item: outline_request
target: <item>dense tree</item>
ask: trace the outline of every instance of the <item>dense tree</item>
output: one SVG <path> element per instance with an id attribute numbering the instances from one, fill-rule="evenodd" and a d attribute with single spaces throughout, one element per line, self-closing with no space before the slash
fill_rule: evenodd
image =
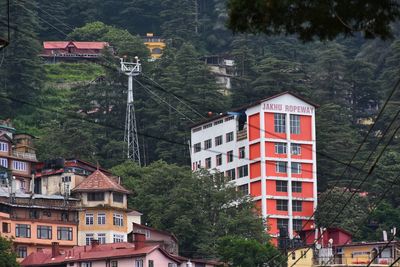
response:
<path id="1" fill-rule="evenodd" d="M 217 239 L 226 235 L 232 235 L 243 238 L 247 238 L 263 242 L 267 241 L 262 220 L 255 214 L 253 202 L 247 197 L 238 192 L 232 184 L 227 183 L 224 176 L 220 174 L 212 175 L 205 171 L 192 173 L 189 168 L 179 167 L 175 165 L 170 165 L 160 161 L 141 168 L 129 162 L 117 166 L 112 169 L 113 173 L 123 178 L 123 184 L 132 190 L 133 194 L 129 199 L 129 207 L 143 212 L 143 222 L 153 227 L 173 232 L 177 236 L 182 248 L 181 254 L 189 256 L 216 256 Z"/>
<path id="2" fill-rule="evenodd" d="M 363 227 L 367 220 L 369 204 L 366 196 L 361 196 L 357 192 L 351 200 L 350 199 L 353 193 L 345 189 L 347 188 L 334 188 L 333 190 L 320 194 L 320 199 L 316 214 L 316 220 L 319 227 L 339 227 L 348 231 L 353 234 L 354 238 L 359 238 L 362 234 L 360 227 Z M 347 204 L 346 208 L 341 213 L 341 209 Z"/>
<path id="3" fill-rule="evenodd" d="M 255 240 L 235 237 L 230 236 L 226 236 L 219 240 L 217 250 L 221 261 L 226 262 L 228 266 L 239 267 L 244 267 L 251 266 L 255 267 L 272 266 L 280 266 L 284 260 L 285 255 L 279 255 L 280 252 L 272 245 L 268 243 L 267 244 L 263 244 Z"/>
<path id="4" fill-rule="evenodd" d="M 20 112 L 28 112 L 26 105 L 24 111 L 22 108 L 23 106 L 15 100 L 23 100 L 29 102 L 35 102 L 43 82 L 43 71 L 41 62 L 38 55 L 41 50 L 39 42 L 36 35 L 39 28 L 36 15 L 37 9 L 37 5 L 36 1 L 30 1 L 22 0 L 12 4 L 10 8 L 10 15 L 12 19 L 11 24 L 11 37 L 12 41 L 9 46 L 5 49 L 1 60 L 0 77 L 1 91 L 2 95 L 14 99 L 13 101 L 9 102 L 9 114 L 5 113 L 7 109 L 3 110 L 3 116 L 14 116 Z"/>
<path id="5" fill-rule="evenodd" d="M 9 240 L 5 238 L 0 236 L 0 267 L 15 267 L 20 266 L 17 261 L 16 258 L 16 254 L 13 252 L 12 247 L 12 242 Z"/>
<path id="6" fill-rule="evenodd" d="M 273 34 L 297 34 L 299 38 L 305 41 L 313 40 L 314 38 L 331 40 L 340 35 L 352 35 L 356 32 L 362 32 L 366 38 L 373 38 L 378 37 L 385 39 L 392 36 L 392 32 L 390 24 L 400 18 L 400 6 L 396 1 L 390 0 L 380 1 L 366 0 L 361 0 L 349 2 L 345 0 L 337 0 L 328 2 L 318 1 L 305 1 L 299 0 L 295 1 L 265 0 L 248 1 L 244 0 L 228 0 L 229 19 L 228 24 L 231 29 L 238 32 L 247 32 Z"/>

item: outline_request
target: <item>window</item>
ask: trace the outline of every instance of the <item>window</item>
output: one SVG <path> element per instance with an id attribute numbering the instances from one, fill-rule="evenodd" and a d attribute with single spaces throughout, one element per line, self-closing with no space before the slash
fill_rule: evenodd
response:
<path id="1" fill-rule="evenodd" d="M 198 143 L 194 144 L 194 152 L 197 153 L 195 152 L 200 152 L 201 150 L 201 143 Z"/>
<path id="2" fill-rule="evenodd" d="M 283 228 L 288 229 L 289 222 L 288 224 L 288 219 L 277 219 L 277 227 L 278 229 L 282 229 Z"/>
<path id="3" fill-rule="evenodd" d="M 216 166 L 218 166 L 222 165 L 222 154 L 218 154 L 216 157 Z"/>
<path id="4" fill-rule="evenodd" d="M 168 267 L 177 267 L 177 264 L 175 263 L 168 263 Z"/>
<path id="5" fill-rule="evenodd" d="M 52 239 L 52 228 L 53 227 L 49 226 L 38 225 L 37 228 L 37 238 L 40 239 Z"/>
<path id="6" fill-rule="evenodd" d="M 204 124 L 203 129 L 206 129 L 212 127 L 212 123 L 210 123 L 205 125 Z"/>
<path id="7" fill-rule="evenodd" d="M 145 233 L 146 238 L 149 239 L 151 236 L 151 232 L 148 230 L 146 230 Z"/>
<path id="8" fill-rule="evenodd" d="M 105 244 L 106 242 L 106 234 L 104 233 L 98 233 L 97 236 L 99 243 L 100 244 Z"/>
<path id="9" fill-rule="evenodd" d="M 36 210 L 30 210 L 29 213 L 29 217 L 32 219 L 38 219 L 40 215 L 40 212 Z"/>
<path id="10" fill-rule="evenodd" d="M 102 192 L 97 192 L 93 193 L 88 193 L 87 196 L 87 200 L 90 201 L 104 201 L 104 193 Z"/>
<path id="11" fill-rule="evenodd" d="M 275 154 L 286 154 L 287 152 L 287 148 L 286 143 L 275 143 Z"/>
<path id="12" fill-rule="evenodd" d="M 106 223 L 106 214 L 104 213 L 98 213 L 97 218 L 97 224 L 100 225 L 105 225 Z"/>
<path id="13" fill-rule="evenodd" d="M 26 238 L 30 238 L 31 236 L 31 226 L 27 224 L 16 224 L 16 237 Z"/>
<path id="14" fill-rule="evenodd" d="M 70 227 L 57 227 L 57 239 L 60 240 L 72 240 L 72 228 Z"/>
<path id="15" fill-rule="evenodd" d="M 123 216 L 122 214 L 118 214 L 114 213 L 113 216 L 113 224 L 117 226 L 123 226 Z"/>
<path id="16" fill-rule="evenodd" d="M 292 183 L 292 192 L 301 193 L 302 191 L 302 182 L 294 181 Z"/>
<path id="17" fill-rule="evenodd" d="M 148 263 L 148 267 L 154 267 L 154 261 L 153 260 L 149 260 Z"/>
<path id="18" fill-rule="evenodd" d="M 0 151 L 3 152 L 8 152 L 9 148 L 8 143 L 4 142 L 0 142 Z"/>
<path id="19" fill-rule="evenodd" d="M 298 231 L 300 231 L 302 228 L 302 220 L 296 219 L 294 219 L 293 222 L 293 230 Z"/>
<path id="20" fill-rule="evenodd" d="M 94 217 L 93 213 L 86 213 L 85 216 L 85 221 L 86 225 L 93 225 L 94 223 Z"/>
<path id="21" fill-rule="evenodd" d="M 249 194 L 248 189 L 248 184 L 243 184 L 245 185 L 242 185 L 238 187 L 238 191 L 242 193 L 243 195 L 247 195 Z"/>
<path id="22" fill-rule="evenodd" d="M 81 265 L 81 267 L 92 267 L 92 263 L 90 262 L 82 262 Z"/>
<path id="23" fill-rule="evenodd" d="M 223 143 L 223 139 L 222 135 L 215 137 L 215 146 L 218 146 L 222 144 Z"/>
<path id="24" fill-rule="evenodd" d="M 301 163 L 297 163 L 293 162 L 291 164 L 291 172 L 294 174 L 300 174 L 301 172 Z"/>
<path id="25" fill-rule="evenodd" d="M 17 249 L 17 258 L 23 258 L 27 257 L 27 247 L 25 246 L 18 246 Z"/>
<path id="26" fill-rule="evenodd" d="M 51 212 L 49 211 L 45 211 L 47 210 L 43 211 L 43 216 L 51 217 Z"/>
<path id="27" fill-rule="evenodd" d="M 230 132 L 226 134 L 226 142 L 230 142 L 234 140 L 234 133 L 232 132 Z"/>
<path id="28" fill-rule="evenodd" d="M 286 131 L 285 132 L 286 125 L 285 114 L 275 113 L 274 116 L 274 129 L 276 133 L 285 133 Z"/>
<path id="29" fill-rule="evenodd" d="M 117 243 L 124 242 L 124 235 L 122 234 L 113 234 L 113 243 Z"/>
<path id="30" fill-rule="evenodd" d="M 200 169 L 201 167 L 201 161 L 200 159 L 197 163 L 197 168 Z"/>
<path id="31" fill-rule="evenodd" d="M 235 174 L 235 169 L 231 169 L 227 171 L 226 172 L 226 176 L 231 178 L 231 180 L 232 180 L 236 179 Z"/>
<path id="32" fill-rule="evenodd" d="M 232 162 L 233 160 L 233 151 L 228 151 L 227 154 L 227 162 Z"/>
<path id="33" fill-rule="evenodd" d="M 210 169 L 211 167 L 211 157 L 207 158 L 205 160 L 205 165 L 206 169 Z"/>
<path id="34" fill-rule="evenodd" d="M 119 193 L 113 192 L 113 202 L 122 203 L 123 203 L 123 194 Z"/>
<path id="35" fill-rule="evenodd" d="M 194 128 L 192 131 L 193 133 L 198 132 L 202 130 L 202 127 L 196 127 L 198 128 Z"/>
<path id="36" fill-rule="evenodd" d="M 204 142 L 204 149 L 210 149 L 212 146 L 212 140 L 210 139 L 206 140 Z"/>
<path id="37" fill-rule="evenodd" d="M 223 119 L 219 120 L 214 122 L 214 126 L 217 125 L 222 124 L 223 123 Z"/>
<path id="38" fill-rule="evenodd" d="M 5 233 L 10 233 L 11 231 L 11 224 L 9 223 L 3 222 L 2 225 L 2 232 Z"/>
<path id="39" fill-rule="evenodd" d="M 276 181 L 276 191 L 279 192 L 287 192 L 287 181 Z"/>
<path id="40" fill-rule="evenodd" d="M 26 162 L 16 161 L 14 159 L 13 164 L 13 169 L 19 171 L 26 171 L 27 169 L 27 164 Z"/>
<path id="41" fill-rule="evenodd" d="M 277 206 L 277 210 L 282 211 L 287 211 L 288 209 L 288 200 L 278 200 L 280 199 L 276 200 Z"/>
<path id="42" fill-rule="evenodd" d="M 287 173 L 287 162 L 276 162 L 276 172 L 279 173 Z"/>
<path id="43" fill-rule="evenodd" d="M 301 145 L 299 144 L 291 144 L 291 154 L 294 155 L 300 155 L 301 153 Z"/>
<path id="44" fill-rule="evenodd" d="M 7 168 L 8 168 L 8 159 L 6 158 L 0 158 L 0 166 Z"/>
<path id="45" fill-rule="evenodd" d="M 71 182 L 71 176 L 63 176 L 62 179 L 63 184 L 64 183 Z"/>
<path id="46" fill-rule="evenodd" d="M 242 178 L 243 177 L 248 176 L 248 165 L 246 165 L 238 167 L 238 178 Z"/>
<path id="47" fill-rule="evenodd" d="M 245 147 L 240 147 L 239 150 L 239 157 L 240 159 L 244 159 L 245 157 Z"/>
<path id="48" fill-rule="evenodd" d="M 299 115 L 295 115 L 291 114 L 290 117 L 290 133 L 293 134 L 300 134 L 300 117 Z"/>
<path id="49" fill-rule="evenodd" d="M 111 267 L 118 267 L 118 261 L 111 261 Z"/>
<path id="50" fill-rule="evenodd" d="M 302 210 L 302 201 L 294 200 L 292 202 L 292 210 L 297 212 L 301 212 Z"/>
<path id="51" fill-rule="evenodd" d="M 92 233 L 86 233 L 85 238 L 86 245 L 91 245 L 92 241 L 94 238 L 94 234 Z"/>
<path id="52" fill-rule="evenodd" d="M 234 116 L 232 116 L 225 118 L 224 122 L 225 121 L 226 122 L 234 119 Z"/>

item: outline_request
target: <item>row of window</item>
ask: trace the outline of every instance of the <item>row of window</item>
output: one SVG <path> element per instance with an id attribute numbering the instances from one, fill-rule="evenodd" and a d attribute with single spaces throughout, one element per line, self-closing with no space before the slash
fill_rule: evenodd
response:
<path id="1" fill-rule="evenodd" d="M 277 219 L 277 227 L 278 229 L 282 229 L 283 228 L 287 230 L 289 225 L 289 220 L 287 219 Z M 293 230 L 297 231 L 301 230 L 303 226 L 302 225 L 302 220 L 300 219 L 293 219 Z"/>
<path id="2" fill-rule="evenodd" d="M 285 143 L 275 143 L 275 154 L 287 154 L 287 144 Z M 292 155 L 301 155 L 301 144 L 291 144 L 290 147 L 290 151 Z"/>
<path id="3" fill-rule="evenodd" d="M 26 171 L 28 168 L 28 164 L 25 162 L 14 160 L 12 162 L 12 168 L 13 170 L 22 171 Z M 0 158 L 0 166 L 7 168 L 8 168 L 8 159 L 6 158 Z"/>
<path id="4" fill-rule="evenodd" d="M 122 214 L 114 213 L 113 216 L 113 225 L 119 226 L 123 226 L 124 225 L 123 221 L 123 216 Z M 95 218 L 94 213 L 86 213 L 85 216 L 85 224 L 88 225 L 94 225 Z M 97 216 L 97 225 L 105 225 L 106 223 L 106 214 L 104 213 L 98 213 Z"/>
<path id="5" fill-rule="evenodd" d="M 230 132 L 225 134 L 225 141 L 226 143 L 230 142 L 234 140 L 234 132 Z M 223 135 L 221 135 L 214 138 L 214 145 L 217 146 L 222 145 L 223 143 Z M 204 143 L 203 147 L 205 150 L 208 149 L 212 148 L 212 139 L 207 139 L 209 140 L 205 140 Z M 194 153 L 202 151 L 201 150 L 201 143 L 198 143 L 194 144 Z"/>
<path id="6" fill-rule="evenodd" d="M 124 235 L 122 234 L 113 234 L 113 243 L 119 243 L 124 242 Z M 97 233 L 97 239 L 100 244 L 104 244 L 107 243 L 106 237 L 106 233 Z M 86 245 L 91 245 L 92 241 L 96 238 L 94 238 L 94 233 L 86 233 L 85 238 Z"/>
<path id="7" fill-rule="evenodd" d="M 104 201 L 105 199 L 105 193 L 103 192 L 94 192 L 92 193 L 88 193 L 87 198 L 88 201 Z M 113 202 L 122 203 L 123 203 L 123 194 L 115 192 L 112 193 Z"/>
<path id="8" fill-rule="evenodd" d="M 279 192 L 288 192 L 288 182 L 286 181 L 276 181 L 276 191 Z M 293 180 L 291 184 L 292 186 L 292 192 L 299 193 L 303 192 L 302 191 L 302 182 L 294 181 Z"/>
<path id="9" fill-rule="evenodd" d="M 248 165 L 244 165 L 235 169 L 235 168 L 228 170 L 225 172 L 225 176 L 230 178 L 232 180 L 241 178 L 245 177 L 249 175 L 248 170 Z"/>
<path id="10" fill-rule="evenodd" d="M 31 238 L 31 225 L 27 224 L 16 224 L 15 231 L 15 233 L 16 237 L 23 238 Z M 60 240 L 73 240 L 73 229 L 70 227 L 57 227 L 57 239 Z M 52 226 L 38 225 L 37 228 L 37 238 L 40 239 L 52 239 Z"/>
<path id="11" fill-rule="evenodd" d="M 276 209 L 279 211 L 288 211 L 288 200 L 282 200 L 278 199 L 277 201 L 276 199 Z M 301 212 L 303 209 L 303 201 L 297 200 L 292 200 L 292 211 L 297 212 Z"/>
<path id="12" fill-rule="evenodd" d="M 287 163 L 288 162 L 279 161 L 277 162 L 276 163 L 276 173 L 287 173 L 287 168 L 288 170 Z M 291 165 L 291 173 L 294 174 L 301 174 L 302 172 L 302 164 L 297 162 L 292 162 Z"/>
<path id="13" fill-rule="evenodd" d="M 193 133 L 201 131 L 202 129 L 206 129 L 216 125 L 222 124 L 225 121 L 226 122 L 234 119 L 234 116 L 230 116 L 223 119 L 218 120 L 213 123 L 209 123 L 204 125 L 205 126 L 200 126 L 196 128 L 195 127 L 192 131 Z"/>
<path id="14" fill-rule="evenodd" d="M 115 267 L 118 267 L 118 262 L 117 260 L 113 260 L 108 263 L 110 264 L 105 266 Z M 80 265 L 80 267 L 92 267 L 92 262 L 81 262 Z M 141 266 L 139 265 L 135 265 L 135 267 L 136 267 L 140 266 L 141 267 L 144 265 L 142 264 Z"/>
<path id="15" fill-rule="evenodd" d="M 274 115 L 274 129 L 276 133 L 286 133 L 286 114 L 276 113 Z M 300 134 L 300 115 L 298 115 L 290 114 L 290 133 L 293 134 Z"/>

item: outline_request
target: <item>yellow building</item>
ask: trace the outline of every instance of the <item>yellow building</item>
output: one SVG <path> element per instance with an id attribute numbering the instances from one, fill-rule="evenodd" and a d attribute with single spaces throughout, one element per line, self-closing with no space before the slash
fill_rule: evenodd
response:
<path id="1" fill-rule="evenodd" d="M 160 38 L 161 37 L 156 37 L 152 34 L 154 33 L 147 33 L 146 37 L 143 37 L 144 43 L 146 46 L 150 51 L 151 55 L 151 59 L 154 60 L 159 59 L 162 55 L 162 53 L 166 46 L 165 40 Z"/>
<path id="2" fill-rule="evenodd" d="M 311 267 L 316 266 L 313 263 L 314 253 L 312 248 L 306 247 L 301 247 L 303 248 L 299 248 L 292 250 L 291 249 L 288 253 L 288 265 L 286 266 L 291 266 L 295 264 L 294 266 L 301 267 Z"/>
<path id="3" fill-rule="evenodd" d="M 104 174 L 101 170 L 96 170 L 72 190 L 73 194 L 81 200 L 80 205 L 82 209 L 79 213 L 78 238 L 78 245 L 89 245 L 93 239 L 98 239 L 100 243 L 115 243 L 127 241 L 128 225 L 128 219 L 127 198 L 129 191 L 119 184 L 117 180 Z"/>

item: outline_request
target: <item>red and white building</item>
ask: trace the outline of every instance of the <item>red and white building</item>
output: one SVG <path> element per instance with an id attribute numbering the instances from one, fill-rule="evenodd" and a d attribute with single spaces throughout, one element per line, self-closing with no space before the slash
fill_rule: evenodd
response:
<path id="1" fill-rule="evenodd" d="M 238 189 L 252 196 L 263 218 L 267 218 L 269 233 L 277 238 L 280 228 L 286 228 L 291 239 L 297 230 L 313 228 L 313 220 L 309 220 L 317 206 L 316 143 L 315 120 L 315 111 L 316 105 L 304 99 L 289 92 L 285 92 L 206 120 L 192 126 L 191 131 L 191 154 L 192 170 L 195 171 L 200 168 L 216 169 L 232 179 Z"/>

